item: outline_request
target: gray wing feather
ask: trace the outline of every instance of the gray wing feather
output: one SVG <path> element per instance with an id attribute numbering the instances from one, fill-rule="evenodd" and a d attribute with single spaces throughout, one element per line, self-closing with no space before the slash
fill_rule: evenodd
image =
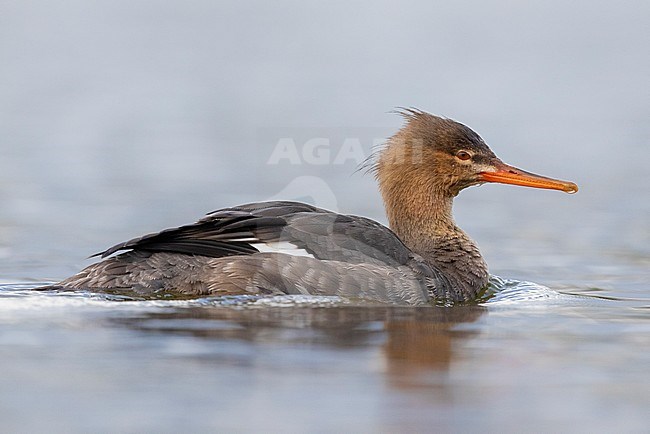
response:
<path id="1" fill-rule="evenodd" d="M 404 265 L 413 257 L 412 253 L 389 229 L 374 221 L 366 218 L 339 214 L 297 202 L 267 202 L 246 205 L 215 211 L 195 223 L 150 234 L 121 243 L 95 255 L 104 258 L 123 250 L 137 250 L 153 252 L 164 252 L 206 256 L 214 258 L 237 255 L 249 255 L 259 252 L 252 244 L 259 242 L 289 242 L 305 250 L 320 260 L 337 260 L 352 263 L 366 263 L 396 265 Z"/>

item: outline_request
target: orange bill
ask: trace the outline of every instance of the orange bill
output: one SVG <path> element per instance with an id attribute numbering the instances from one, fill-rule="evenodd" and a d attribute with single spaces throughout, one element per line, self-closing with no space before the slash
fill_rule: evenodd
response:
<path id="1" fill-rule="evenodd" d="M 501 162 L 496 163 L 498 164 L 494 164 L 495 171 L 487 171 L 479 173 L 479 180 L 482 182 L 491 182 L 531 187 L 537 188 L 558 190 L 570 193 L 577 193 L 578 187 L 575 183 L 542 176 L 527 172 Z"/>

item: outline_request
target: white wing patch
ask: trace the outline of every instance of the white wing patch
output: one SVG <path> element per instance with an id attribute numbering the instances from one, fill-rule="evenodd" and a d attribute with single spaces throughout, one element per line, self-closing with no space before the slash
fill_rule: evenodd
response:
<path id="1" fill-rule="evenodd" d="M 250 244 L 259 251 L 263 253 L 280 253 L 294 256 L 298 256 L 314 258 L 312 254 L 308 252 L 304 249 L 297 246 L 287 241 L 281 241 L 277 242 L 271 242 L 265 243 L 261 242 L 255 243 Z"/>

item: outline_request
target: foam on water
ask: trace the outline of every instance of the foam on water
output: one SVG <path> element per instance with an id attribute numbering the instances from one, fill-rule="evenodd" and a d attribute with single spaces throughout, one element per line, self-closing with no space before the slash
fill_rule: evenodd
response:
<path id="1" fill-rule="evenodd" d="M 352 300 L 336 296 L 294 295 L 261 296 L 255 295 L 217 296 L 183 299 L 162 296 L 154 299 L 144 299 L 127 294 L 105 293 L 97 293 L 86 291 L 66 291 L 62 292 L 46 291 L 32 291 L 41 284 L 30 283 L 12 283 L 10 284 L 0 284 L 0 312 L 6 317 L 12 313 L 29 311 L 36 312 L 48 311 L 48 315 L 55 315 L 58 310 L 62 312 L 69 308 L 81 309 L 96 308 L 118 308 L 123 311 L 146 310 L 165 308 L 178 308 L 208 306 L 218 306 L 240 308 L 291 307 L 295 306 L 306 307 L 334 307 L 348 305 L 363 305 L 372 306 L 378 303 L 359 300 Z M 544 286 L 531 282 L 506 279 L 496 276 L 491 276 L 488 289 L 483 299 L 483 303 L 493 306 L 497 305 L 555 301 L 573 301 L 582 297 L 561 293 Z"/>
<path id="2" fill-rule="evenodd" d="M 526 303 L 540 301 L 574 301 L 579 296 L 561 293 L 545 286 L 533 282 L 513 280 L 514 279 L 505 279 L 494 275 L 490 277 L 488 290 L 486 295 L 490 298 L 485 303 L 492 305 L 497 305 L 519 303 Z"/>

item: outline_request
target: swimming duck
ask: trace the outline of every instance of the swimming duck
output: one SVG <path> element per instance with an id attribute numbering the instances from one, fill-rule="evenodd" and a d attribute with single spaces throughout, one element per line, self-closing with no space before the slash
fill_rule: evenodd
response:
<path id="1" fill-rule="evenodd" d="M 378 153 L 371 166 L 379 185 L 390 228 L 368 218 L 340 214 L 303 203 L 284 201 L 252 203 L 214 211 L 195 223 L 150 234 L 118 244 L 98 254 L 103 260 L 87 267 L 77 274 L 58 283 L 54 287 L 105 290 L 127 290 L 148 295 L 167 293 L 191 295 L 290 294 L 335 295 L 383 302 L 415 305 L 472 301 L 478 298 L 488 283 L 488 269 L 476 244 L 454 223 L 451 204 L 460 191 L 470 186 L 490 182 L 512 184 L 575 193 L 579 188 L 573 183 L 536 175 L 505 164 L 490 149 L 479 135 L 461 123 L 414 109 L 401 111 L 406 123 Z"/>

